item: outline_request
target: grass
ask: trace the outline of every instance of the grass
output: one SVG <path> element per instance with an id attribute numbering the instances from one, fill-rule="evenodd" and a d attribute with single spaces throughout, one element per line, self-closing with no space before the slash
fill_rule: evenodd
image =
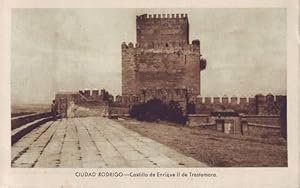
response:
<path id="1" fill-rule="evenodd" d="M 141 134 L 142 135 L 150 138 L 168 146 L 184 154 L 214 167 L 287 167 L 287 142 L 277 134 L 273 134 L 261 136 L 253 136 L 231 135 L 204 128 L 192 128 L 186 127 L 172 123 L 164 122 L 153 123 L 145 122 L 141 122 L 134 120 L 128 120 L 122 121 L 116 120 L 124 126 Z"/>

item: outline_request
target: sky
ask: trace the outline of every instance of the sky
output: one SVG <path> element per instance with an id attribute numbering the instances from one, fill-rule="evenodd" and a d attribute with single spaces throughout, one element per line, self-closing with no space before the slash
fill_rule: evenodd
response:
<path id="1" fill-rule="evenodd" d="M 230 96 L 244 97 L 253 96 L 259 93 L 266 94 L 271 93 L 275 95 L 286 93 L 286 9 L 248 9 L 244 8 L 238 9 L 218 9 L 12 9 L 11 29 L 11 90 L 12 104 L 37 103 L 50 103 L 56 92 L 69 91 L 77 91 L 81 89 L 100 89 L 104 88 L 114 95 L 121 94 L 121 42 L 136 42 L 136 27 L 135 22 L 136 15 L 160 13 L 188 13 L 190 28 L 190 42 L 195 39 L 199 39 L 201 43 L 201 53 L 207 60 L 207 68 L 201 72 L 201 95 L 215 97 Z"/>

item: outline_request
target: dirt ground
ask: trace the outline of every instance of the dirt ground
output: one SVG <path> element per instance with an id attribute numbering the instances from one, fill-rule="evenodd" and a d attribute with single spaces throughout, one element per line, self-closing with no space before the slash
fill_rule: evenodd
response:
<path id="1" fill-rule="evenodd" d="M 282 167 L 287 166 L 287 144 L 285 140 L 277 135 L 270 135 L 269 137 L 230 135 L 203 128 L 194 128 L 184 127 L 181 125 L 165 122 L 153 123 L 145 122 L 141 122 L 134 120 L 116 120 L 124 126 L 141 134 L 142 135 L 150 138 L 168 146 L 184 154 L 207 164 L 213 167 Z"/>

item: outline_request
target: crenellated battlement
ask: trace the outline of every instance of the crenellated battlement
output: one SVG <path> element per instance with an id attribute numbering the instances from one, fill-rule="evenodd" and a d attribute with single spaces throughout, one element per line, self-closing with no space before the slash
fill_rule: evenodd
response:
<path id="1" fill-rule="evenodd" d="M 205 114 L 222 110 L 233 110 L 239 113 L 242 113 L 250 115 L 278 115 L 280 112 L 280 108 L 286 105 L 286 96 L 278 95 L 275 96 L 271 94 L 265 95 L 259 94 L 252 97 L 235 97 L 237 96 L 229 97 L 226 96 L 222 97 L 208 97 L 197 95 L 196 96 L 193 89 L 185 86 L 175 87 L 170 88 L 166 87 L 161 87 L 151 88 L 142 86 L 137 94 L 117 95 L 114 99 L 114 96 L 104 89 L 99 90 L 97 89 L 85 89 L 78 92 L 57 93 L 55 99 L 60 109 L 61 108 L 65 108 L 72 104 L 85 107 L 92 108 L 96 105 L 104 106 L 110 111 L 107 113 L 118 114 L 128 114 L 132 106 L 136 104 L 146 103 L 148 101 L 154 99 L 158 99 L 167 104 L 171 101 L 178 102 L 185 113 L 190 113 Z M 64 109 L 59 112 L 65 113 Z"/>
<path id="2" fill-rule="evenodd" d="M 269 94 L 271 95 L 262 96 L 264 95 L 257 95 L 254 97 L 209 97 L 197 96 L 196 98 L 196 102 L 200 104 L 204 103 L 209 104 L 248 104 L 252 102 L 253 100 L 257 100 L 260 102 L 281 102 L 284 96 L 280 95 L 276 95 L 276 96 Z"/>
<path id="3" fill-rule="evenodd" d="M 109 92 L 104 89 L 98 90 L 100 89 L 85 89 L 83 90 L 79 90 L 78 92 L 85 100 L 90 101 L 113 101 L 113 97 Z"/>
<path id="4" fill-rule="evenodd" d="M 127 49 L 131 50 L 133 49 L 146 50 L 150 49 L 155 50 L 179 50 L 177 49 L 186 50 L 193 50 L 191 51 L 199 50 L 200 52 L 200 41 L 198 40 L 194 40 L 193 39 L 192 44 L 190 44 L 179 42 L 171 42 L 163 43 L 159 42 L 143 43 L 135 43 L 129 42 L 128 44 L 125 42 L 122 43 L 121 48 L 122 46 L 122 51 L 126 51 Z"/>
<path id="5" fill-rule="evenodd" d="M 141 44 L 144 43 L 160 42 L 165 43 L 170 42 L 174 42 L 189 43 L 189 38 L 188 34 L 189 30 L 189 26 L 187 14 L 155 14 L 151 15 L 145 14 L 136 17 L 136 26 L 137 42 Z"/>
<path id="6" fill-rule="evenodd" d="M 187 19 L 188 17 L 188 15 L 186 14 L 181 14 L 183 13 L 179 14 L 178 13 L 176 14 L 145 14 L 138 16 L 136 16 L 136 19 L 139 20 L 143 20 L 148 19 L 146 20 L 153 19 L 157 20 L 160 19 Z"/>
<path id="7" fill-rule="evenodd" d="M 278 114 L 281 105 L 284 105 L 286 98 L 286 96 L 278 95 L 275 96 L 271 94 L 269 94 L 265 96 L 261 94 L 259 94 L 254 97 L 211 97 L 197 96 L 195 100 L 196 110 L 197 108 L 198 113 L 210 112 L 218 110 L 227 109 L 232 109 L 236 111 L 245 113 L 250 114 Z"/>
<path id="8" fill-rule="evenodd" d="M 236 104 L 234 105 L 243 104 L 248 104 L 249 102 L 250 101 L 254 99 L 255 98 L 247 97 L 214 97 L 209 97 L 197 96 L 196 99 L 196 103 L 201 104 L 203 103 L 208 104 L 225 104 L 223 105 L 230 104 Z"/>
<path id="9" fill-rule="evenodd" d="M 224 110 L 228 109 L 233 110 L 240 113 L 250 114 L 265 115 L 270 115 L 279 114 L 280 106 L 282 105 L 286 105 L 286 96 L 280 96 L 282 95 L 273 96 L 271 93 L 265 96 L 261 95 L 257 95 L 254 97 L 211 97 L 195 96 L 190 88 L 182 87 L 170 88 L 166 88 L 159 87 L 155 88 L 141 88 L 139 94 L 133 95 L 116 96 L 116 100 L 112 104 L 113 107 L 127 107 L 129 108 L 133 105 L 139 103 L 144 103 L 152 99 L 158 99 L 165 103 L 169 103 L 171 101 L 178 101 L 184 110 L 186 108 L 186 104 L 193 105 L 195 110 L 194 113 L 204 114 L 220 110 Z"/>
<path id="10" fill-rule="evenodd" d="M 135 104 L 140 102 L 140 97 L 137 95 L 128 95 L 120 96 L 122 95 L 117 95 L 115 98 L 114 102 L 113 100 L 112 106 L 120 106 L 124 105 L 127 106 L 131 106 Z"/>

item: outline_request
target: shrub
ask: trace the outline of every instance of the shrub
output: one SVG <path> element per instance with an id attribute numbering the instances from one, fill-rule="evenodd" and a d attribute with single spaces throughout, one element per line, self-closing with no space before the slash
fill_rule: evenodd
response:
<path id="1" fill-rule="evenodd" d="M 149 121 L 151 122 L 159 120 L 165 120 L 178 123 L 185 124 L 186 120 L 186 118 L 183 114 L 182 109 L 179 104 L 179 103 L 174 101 L 170 101 L 169 104 L 164 104 L 161 100 L 157 99 L 153 99 L 146 102 L 148 103 L 138 104 L 133 106 L 130 111 L 130 116 L 140 121 Z"/>
<path id="2" fill-rule="evenodd" d="M 194 102 L 191 102 L 187 104 L 187 113 L 190 114 L 195 114 L 196 112 L 196 106 Z"/>

